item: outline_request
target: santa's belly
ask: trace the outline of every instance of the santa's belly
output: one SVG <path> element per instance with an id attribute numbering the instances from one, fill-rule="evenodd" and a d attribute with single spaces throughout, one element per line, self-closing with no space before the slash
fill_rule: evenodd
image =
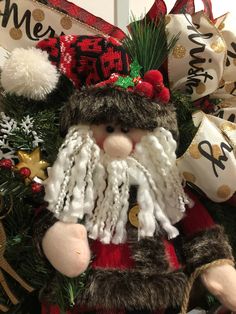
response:
<path id="1" fill-rule="evenodd" d="M 147 238 L 137 241 L 137 230 L 131 226 L 128 226 L 128 238 L 127 243 L 118 245 L 112 244 L 103 244 L 98 241 L 91 241 L 91 247 L 94 257 L 92 264 L 92 269 L 89 274 L 85 290 L 79 298 L 78 303 L 90 308 L 101 307 L 107 310 L 109 309 L 135 311 L 148 311 L 152 312 L 170 307 L 175 307 L 181 304 L 185 285 L 187 280 L 185 275 L 182 271 L 175 253 L 174 248 L 171 243 L 159 237 Z"/>

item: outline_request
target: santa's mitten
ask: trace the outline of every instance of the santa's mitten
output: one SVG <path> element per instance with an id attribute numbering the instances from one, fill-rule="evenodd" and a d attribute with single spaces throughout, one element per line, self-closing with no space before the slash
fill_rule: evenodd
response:
<path id="1" fill-rule="evenodd" d="M 221 303 L 232 310 L 236 310 L 236 272 L 232 265 L 234 260 L 228 238 L 224 231 L 223 227 L 215 224 L 211 217 L 197 196 L 188 189 L 188 193 L 193 203 L 193 206 L 187 210 L 187 214 L 181 222 L 183 230 L 187 237 L 185 238 L 183 247 L 186 260 L 186 268 L 189 273 L 192 273 L 192 279 L 200 273 L 203 283 L 210 292 L 218 298 Z"/>
<path id="2" fill-rule="evenodd" d="M 90 260 L 90 252 L 87 235 L 87 232 L 84 226 L 80 224 L 65 223 L 58 220 L 55 224 L 48 229 L 42 241 L 42 248 L 45 255 L 52 265 L 56 269 L 63 274 L 69 277 L 75 277 L 79 275 L 86 270 L 89 264 Z"/>
<path id="3" fill-rule="evenodd" d="M 236 311 L 236 271 L 232 265 L 228 264 L 222 264 L 224 265 L 212 266 L 206 270 L 202 273 L 201 278 L 203 283 L 210 292 L 217 297 L 220 302 L 226 307 L 232 311 Z"/>

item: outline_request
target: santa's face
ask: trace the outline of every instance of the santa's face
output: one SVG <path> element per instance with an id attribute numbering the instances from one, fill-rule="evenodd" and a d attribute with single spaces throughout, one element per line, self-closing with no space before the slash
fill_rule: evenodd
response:
<path id="1" fill-rule="evenodd" d="M 115 159 L 124 159 L 131 155 L 135 148 L 135 145 L 140 142 L 142 137 L 148 133 L 146 130 L 136 129 L 137 128 L 122 127 L 118 125 L 112 124 L 102 124 L 100 125 L 91 125 L 90 127 L 93 133 L 93 136 L 95 140 L 97 145 L 107 154 L 111 157 Z"/>
<path id="2" fill-rule="evenodd" d="M 58 157 L 49 174 L 45 188 L 46 195 L 45 199 L 49 204 L 48 208 L 60 219 L 66 222 L 75 222 L 79 219 L 85 218 L 86 225 L 89 236 L 94 239 L 99 239 L 105 243 L 123 243 L 126 239 L 126 227 L 129 204 L 129 191 L 131 185 L 137 185 L 137 200 L 140 210 L 138 217 L 140 226 L 139 231 L 139 237 L 153 236 L 156 230 L 160 229 L 159 225 L 165 230 L 170 238 L 175 236 L 179 233 L 172 224 L 180 219 L 184 210 L 184 205 L 187 201 L 184 195 L 175 162 L 175 154 L 176 144 L 170 132 L 163 128 L 156 128 L 153 132 L 137 129 L 130 129 L 121 127 L 117 124 L 81 125 L 71 127 L 64 142 L 61 147 Z"/>

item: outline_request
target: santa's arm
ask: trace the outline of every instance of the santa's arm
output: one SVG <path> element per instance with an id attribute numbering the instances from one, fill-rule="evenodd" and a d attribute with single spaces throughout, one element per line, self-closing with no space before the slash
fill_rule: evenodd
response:
<path id="1" fill-rule="evenodd" d="M 41 255 L 45 255 L 56 270 L 69 277 L 76 277 L 86 270 L 90 262 L 90 252 L 86 228 L 82 224 L 74 223 L 66 223 L 59 221 L 48 209 L 43 209 L 36 217 L 34 227 L 34 239 Z"/>
<path id="2" fill-rule="evenodd" d="M 193 272 L 200 267 L 208 266 L 201 273 L 201 278 L 203 283 L 210 292 L 218 298 L 220 302 L 233 311 L 236 311 L 236 272 L 232 264 L 234 259 L 232 254 L 232 250 L 222 227 L 218 225 L 216 225 L 204 206 L 194 194 L 188 191 L 188 193 L 194 203 L 193 207 L 188 209 L 185 217 L 181 223 L 183 232 L 185 233 L 186 237 L 184 244 L 184 252 L 186 260 L 186 265 L 189 272 Z"/>
<path id="3" fill-rule="evenodd" d="M 187 191 L 187 193 L 192 200 L 194 205 L 190 208 L 187 209 L 186 216 L 182 219 L 181 224 L 182 229 L 184 234 L 186 235 L 186 239 L 184 245 L 184 251 L 189 271 L 192 271 L 201 266 L 219 259 L 229 259 L 233 260 L 232 251 L 228 241 L 228 239 L 224 232 L 223 228 L 215 223 L 212 218 L 209 214 L 207 210 L 199 200 L 197 196 L 193 192 Z"/>

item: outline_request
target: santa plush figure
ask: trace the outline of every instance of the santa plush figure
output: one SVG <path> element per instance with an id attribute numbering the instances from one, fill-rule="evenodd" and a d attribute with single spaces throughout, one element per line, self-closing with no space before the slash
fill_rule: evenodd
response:
<path id="1" fill-rule="evenodd" d="M 5 65 L 1 82 L 7 91 L 41 100 L 56 87 L 59 71 L 73 82 L 76 88 L 73 94 L 67 101 L 61 114 L 61 131 L 66 135 L 55 162 L 49 170 L 48 178 L 45 182 L 45 200 L 49 206 L 39 216 L 35 227 L 37 240 L 42 251 L 53 267 L 66 276 L 76 277 L 90 267 L 88 278 L 84 288 L 77 300 L 77 306 L 72 313 L 157 313 L 171 307 L 180 307 L 185 300 L 185 292 L 188 280 L 188 274 L 200 269 L 202 282 L 225 306 L 232 310 L 236 310 L 236 276 L 231 249 L 221 227 L 215 224 L 204 207 L 192 193 L 184 192 L 177 168 L 175 151 L 178 132 L 174 107 L 169 101 L 169 93 L 163 82 L 161 73 L 156 70 L 149 71 L 142 77 L 135 75 L 136 62 L 130 63 L 130 59 L 123 47 L 113 39 L 93 36 L 61 36 L 63 37 L 41 41 L 36 49 L 15 51 Z M 35 85 L 32 93 L 29 86 L 32 82 L 32 75 L 26 89 L 19 87 L 7 84 L 12 65 L 20 57 L 28 66 L 27 73 L 31 73 L 35 65 L 31 57 L 36 52 L 38 63 L 47 63 L 51 70 L 47 83 L 43 78 L 44 88 L 39 88 L 40 84 Z M 173 243 L 173 239 L 181 236 L 183 258 L 180 264 Z M 56 313 L 55 307 L 49 305 L 44 308 L 45 313 Z"/>

